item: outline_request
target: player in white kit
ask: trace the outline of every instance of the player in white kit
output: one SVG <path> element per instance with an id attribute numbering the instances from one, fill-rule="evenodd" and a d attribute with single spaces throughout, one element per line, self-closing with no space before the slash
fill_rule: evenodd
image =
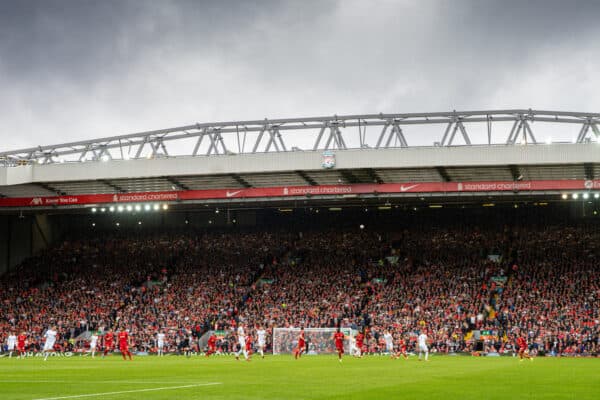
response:
<path id="1" fill-rule="evenodd" d="M 421 361 L 421 357 L 424 352 L 425 354 L 425 361 L 428 361 L 428 358 L 429 350 L 427 346 L 427 336 L 424 330 L 418 337 L 418 341 L 419 353 L 418 360 Z"/>
<path id="2" fill-rule="evenodd" d="M 243 353 L 246 360 L 248 361 L 248 354 L 246 350 L 246 343 L 245 339 L 246 339 L 244 330 L 243 325 L 239 324 L 241 325 L 237 328 L 238 341 L 240 348 L 237 352 L 236 355 L 236 360 L 239 360 L 239 356 Z"/>
<path id="3" fill-rule="evenodd" d="M 16 346 L 17 339 L 16 335 L 12 332 L 11 332 L 7 339 L 7 345 L 9 354 L 9 358 L 11 358 L 13 353 Z"/>
<path id="4" fill-rule="evenodd" d="M 97 347 L 98 337 L 96 334 L 92 334 L 90 338 L 90 352 L 93 359 L 95 356 L 96 349 Z"/>
<path id="5" fill-rule="evenodd" d="M 164 355 L 164 354 L 165 334 L 161 331 L 160 330 L 157 334 L 157 348 L 158 356 L 160 357 Z"/>
<path id="6" fill-rule="evenodd" d="M 390 354 L 391 358 L 395 358 L 393 357 L 395 356 L 394 351 L 393 337 L 390 332 L 386 330 L 383 335 L 386 347 L 386 352 Z"/>
<path id="7" fill-rule="evenodd" d="M 259 327 L 259 328 L 256 333 L 257 333 L 257 339 L 258 337 L 257 343 L 258 347 L 258 351 L 261 355 L 262 358 L 264 358 L 264 350 L 266 343 L 266 331 L 262 328 L 264 327 Z"/>
<path id="8" fill-rule="evenodd" d="M 48 356 L 50 352 L 55 352 L 54 347 L 56 340 L 57 333 L 56 328 L 57 327 L 53 326 L 48 329 L 44 334 L 45 340 L 43 351 L 45 355 L 44 361 L 47 361 Z"/>
<path id="9" fill-rule="evenodd" d="M 349 354 L 355 357 L 360 356 L 360 352 L 356 345 L 356 341 L 354 337 L 355 336 L 350 335 L 348 336 L 349 344 Z"/>

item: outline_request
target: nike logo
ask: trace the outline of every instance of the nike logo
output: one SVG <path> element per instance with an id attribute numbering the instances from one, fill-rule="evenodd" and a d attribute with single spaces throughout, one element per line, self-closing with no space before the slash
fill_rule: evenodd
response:
<path id="1" fill-rule="evenodd" d="M 400 192 L 405 192 L 418 186 L 420 185 L 418 184 L 414 184 L 416 185 L 407 186 L 401 185 L 400 190 L 402 191 Z"/>
<path id="2" fill-rule="evenodd" d="M 231 192 L 227 191 L 226 193 L 226 197 L 232 197 L 236 195 L 242 191 L 243 190 L 240 190 L 238 191 Z"/>

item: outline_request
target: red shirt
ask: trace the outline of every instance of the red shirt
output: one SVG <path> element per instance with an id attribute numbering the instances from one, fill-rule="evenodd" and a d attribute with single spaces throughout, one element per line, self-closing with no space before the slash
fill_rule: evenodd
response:
<path id="1" fill-rule="evenodd" d="M 305 341 L 304 331 L 301 331 L 299 336 L 298 341 L 300 343 L 304 343 Z"/>
<path id="2" fill-rule="evenodd" d="M 341 332 L 337 332 L 334 334 L 334 338 L 336 347 L 341 347 L 343 346 L 344 334 Z"/>
<path id="3" fill-rule="evenodd" d="M 246 350 L 251 350 L 252 343 L 252 339 L 251 336 L 247 336 L 245 342 L 246 346 Z"/>
<path id="4" fill-rule="evenodd" d="M 356 336 L 356 339 L 357 347 L 362 347 L 364 339 L 364 335 L 362 333 L 358 333 Z"/>
<path id="5" fill-rule="evenodd" d="M 208 345 L 210 346 L 214 346 L 216 344 L 217 338 L 215 335 L 211 335 L 208 340 Z"/>
<path id="6" fill-rule="evenodd" d="M 109 346 L 112 345 L 114 339 L 114 335 L 112 332 L 108 332 L 104 337 L 105 345 Z"/>
<path id="7" fill-rule="evenodd" d="M 21 348 L 25 346 L 26 336 L 27 335 L 19 335 L 17 338 L 17 345 L 20 349 Z"/>
<path id="8" fill-rule="evenodd" d="M 519 337 L 517 340 L 517 343 L 519 347 L 525 347 L 527 346 L 527 342 L 526 341 L 523 337 Z"/>
<path id="9" fill-rule="evenodd" d="M 123 331 L 118 334 L 118 338 L 120 346 L 127 346 L 128 344 L 128 339 L 129 337 L 127 332 L 125 331 Z"/>

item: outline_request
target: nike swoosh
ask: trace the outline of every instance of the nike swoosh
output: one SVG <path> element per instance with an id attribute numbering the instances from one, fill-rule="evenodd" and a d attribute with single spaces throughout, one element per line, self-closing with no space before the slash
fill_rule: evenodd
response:
<path id="1" fill-rule="evenodd" d="M 226 193 L 226 197 L 232 197 L 236 195 L 242 191 L 240 190 L 238 191 L 231 192 L 227 191 Z"/>
<path id="2" fill-rule="evenodd" d="M 416 185 L 406 186 L 406 187 L 402 185 L 401 186 L 400 188 L 401 192 L 404 192 L 416 187 L 420 185 L 418 184 L 414 184 Z"/>

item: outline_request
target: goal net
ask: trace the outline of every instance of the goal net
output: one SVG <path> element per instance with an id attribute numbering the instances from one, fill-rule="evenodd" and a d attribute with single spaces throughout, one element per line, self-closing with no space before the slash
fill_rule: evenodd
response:
<path id="1" fill-rule="evenodd" d="M 334 333 L 337 331 L 337 328 L 305 328 L 305 339 L 308 349 L 308 354 L 332 354 L 336 353 L 335 344 L 333 338 Z M 273 354 L 291 354 L 297 346 L 300 328 L 274 328 L 273 333 Z M 351 335 L 352 331 L 350 328 L 341 328 L 341 332 L 346 336 Z M 347 354 L 349 350 L 349 339 L 344 339 L 344 350 Z"/>

